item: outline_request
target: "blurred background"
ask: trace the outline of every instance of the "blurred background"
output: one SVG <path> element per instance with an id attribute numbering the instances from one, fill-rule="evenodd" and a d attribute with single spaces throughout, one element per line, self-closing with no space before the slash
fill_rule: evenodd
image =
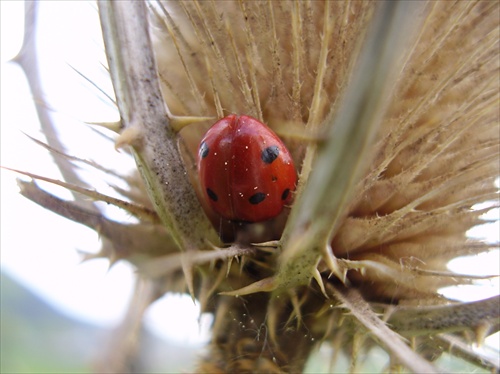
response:
<path id="1" fill-rule="evenodd" d="M 99 237 L 94 231 L 45 210 L 20 195 L 15 173 L 1 170 L 1 373 L 67 372 L 84 372 L 90 370 L 94 360 L 105 347 L 114 329 L 124 316 L 133 288 L 133 269 L 127 262 L 118 262 L 110 268 L 108 260 L 100 259 L 83 262 L 81 252 L 96 253 L 100 247 Z M 37 30 L 37 44 L 40 71 L 45 97 L 33 99 L 24 73 L 18 65 L 10 61 L 18 53 L 22 43 L 24 28 L 24 5 L 22 1 L 1 2 L 1 165 L 15 168 L 58 179 L 63 179 L 49 153 L 29 139 L 25 134 L 45 142 L 37 117 L 34 100 L 50 109 L 51 116 L 71 155 L 94 160 L 126 174 L 133 167 L 132 158 L 116 151 L 85 122 L 119 120 L 116 108 L 94 84 L 114 97 L 107 71 L 96 4 L 92 2 L 40 2 Z M 142 346 L 143 369 L 154 372 L 176 372 L 189 369 L 194 357 L 207 341 L 210 316 L 199 317 L 199 309 L 187 295 L 166 295 L 149 309 L 145 319 Z M 77 171 L 93 187 L 102 192 L 117 196 L 102 178 L 85 170 Z M 44 188 L 61 198 L 72 199 L 71 194 L 63 189 L 42 183 Z M 113 219 L 132 222 L 132 218 L 117 210 L 108 213 Z"/>
<path id="2" fill-rule="evenodd" d="M 100 259 L 83 262 L 81 252 L 96 253 L 100 246 L 99 237 L 94 231 L 46 211 L 20 195 L 16 180 L 19 176 L 9 171 L 1 170 L 1 304 L 0 349 L 2 373 L 87 372 L 123 317 L 134 286 L 132 265 L 121 261 L 110 267 L 108 261 Z M 10 61 L 18 53 L 22 43 L 24 27 L 24 3 L 4 0 L 0 4 L 1 26 L 1 74 L 0 139 L 1 165 L 57 179 L 62 178 L 49 153 L 29 139 L 26 135 L 45 141 L 38 122 L 34 101 L 40 102 L 49 109 L 60 135 L 71 155 L 93 160 L 125 174 L 134 168 L 133 161 L 126 153 L 114 151 L 108 140 L 85 122 L 118 121 L 117 110 L 107 96 L 114 97 L 108 74 L 96 4 L 92 2 L 40 2 L 36 34 L 40 71 L 45 97 L 33 98 L 24 74 L 18 65 Z M 168 294 L 153 304 L 146 313 L 141 348 L 141 372 L 175 372 L 192 370 L 194 360 L 209 339 L 210 315 L 199 316 L 199 309 L 189 296 Z M 479 274 L 500 274 L 499 250 L 489 254 L 455 261 L 450 267 L 455 271 Z M 497 278 L 469 286 L 442 290 L 448 297 L 470 301 L 498 295 L 500 286 Z M 81 169 L 77 172 L 99 192 L 119 197 L 109 184 L 121 182 Z M 476 227 L 469 234 L 498 243 L 500 229 L 498 221 Z M 328 352 L 321 349 L 310 367 L 311 372 L 328 371 Z M 132 218 L 117 210 L 106 207 L 107 215 L 116 220 L 133 222 Z M 65 199 L 72 199 L 69 192 L 44 183 L 43 188 Z M 500 337 L 496 334 L 488 339 L 487 344 L 498 351 Z M 492 209 L 484 218 L 488 220 L 498 220 L 500 210 Z"/>

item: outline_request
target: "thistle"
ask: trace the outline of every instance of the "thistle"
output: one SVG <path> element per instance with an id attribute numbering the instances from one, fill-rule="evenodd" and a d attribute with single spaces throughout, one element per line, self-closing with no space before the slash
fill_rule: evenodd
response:
<path id="1" fill-rule="evenodd" d="M 73 183 L 50 180 L 76 192 L 117 205 L 137 217 L 139 223 L 126 225 L 110 220 L 91 203 L 77 204 L 51 196 L 32 182 L 21 182 L 22 194 L 41 205 L 98 231 L 104 239 L 100 256 L 128 260 L 138 268 L 140 280 L 131 310 L 138 312 L 167 291 L 188 292 L 215 318 L 209 352 L 198 362 L 198 372 L 300 372 L 313 351 L 321 343 L 348 354 L 354 372 L 359 356 L 378 345 L 390 354 L 390 371 L 403 367 L 415 372 L 438 372 L 432 362 L 445 350 L 483 367 L 498 370 L 498 364 L 481 356 L 470 345 L 499 330 L 499 297 L 467 303 L 448 300 L 437 292 L 443 287 L 471 283 L 476 277 L 449 272 L 446 265 L 451 259 L 493 250 L 496 246 L 466 237 L 466 230 L 481 223 L 480 216 L 499 203 L 494 181 L 499 175 L 499 2 L 260 2 L 253 1 L 225 2 L 188 1 L 184 2 L 104 2 L 98 4 L 106 51 L 121 121 L 107 126 L 117 131 L 115 146 L 131 151 L 137 164 L 137 173 L 126 178 L 131 189 L 121 192 L 125 200 L 110 198 Z M 250 115 L 265 123 L 284 139 L 298 167 L 299 180 L 292 205 L 279 218 L 254 225 L 223 221 L 209 210 L 200 193 L 195 161 L 199 140 L 215 120 L 231 113 Z M 142 313 L 131 313 L 123 328 L 133 330 Z M 114 351 L 122 360 L 133 344 Z M 476 204 L 494 201 L 485 208 L 473 209 Z M 108 365 L 116 371 L 120 369 L 110 356 Z M 58 147 L 46 145 L 55 153 Z"/>

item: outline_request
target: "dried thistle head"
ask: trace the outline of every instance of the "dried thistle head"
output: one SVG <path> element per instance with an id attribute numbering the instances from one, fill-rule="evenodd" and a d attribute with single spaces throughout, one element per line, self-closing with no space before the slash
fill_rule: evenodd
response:
<path id="1" fill-rule="evenodd" d="M 203 309 L 215 313 L 211 351 L 200 363 L 199 372 L 275 372 L 300 370 L 317 342 L 329 342 L 351 354 L 354 371 L 358 354 L 378 343 L 390 352 L 392 366 L 401 363 L 416 372 L 435 370 L 422 356 L 433 360 L 444 348 L 454 345 L 462 332 L 474 332 L 477 341 L 498 330 L 498 297 L 470 304 L 449 301 L 437 292 L 442 287 L 472 282 L 474 277 L 454 274 L 447 269 L 447 262 L 457 257 L 491 250 L 495 246 L 465 237 L 468 229 L 480 223 L 481 214 L 499 204 L 494 180 L 499 176 L 499 2 L 429 2 L 409 5 L 366 2 L 209 2 L 185 1 L 142 4 L 100 4 L 100 13 L 107 53 L 121 117 L 117 146 L 130 145 L 146 185 L 125 193 L 134 205 L 120 204 L 140 218 L 139 224 L 127 227 L 100 217 L 98 224 L 81 212 L 70 217 L 100 230 L 108 243 L 102 255 L 131 260 L 155 286 L 148 302 L 167 290 L 187 290 L 201 302 Z M 200 138 L 214 120 L 230 113 L 247 114 L 260 119 L 284 138 L 299 168 L 299 181 L 290 215 L 249 227 L 225 222 L 203 207 L 194 162 Z M 465 344 L 453 352 L 476 363 L 481 359 Z M 25 194 L 43 204 L 43 193 L 25 184 Z M 67 215 L 60 202 L 44 205 Z M 486 209 L 474 210 L 475 204 L 494 200 Z M 223 247 L 221 240 L 232 235 L 237 241 Z M 412 350 L 394 331 L 413 340 Z M 259 246 L 252 243 L 277 239 Z M 484 361 L 486 368 L 496 364 Z M 375 313 L 384 313 L 383 321 Z"/>

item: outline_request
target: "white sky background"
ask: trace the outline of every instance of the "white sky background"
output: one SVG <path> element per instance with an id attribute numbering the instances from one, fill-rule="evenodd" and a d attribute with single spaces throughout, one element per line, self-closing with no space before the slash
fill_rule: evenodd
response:
<path id="1" fill-rule="evenodd" d="M 117 324 L 123 315 L 132 287 L 132 268 L 125 263 L 119 262 L 109 270 L 107 260 L 94 260 L 80 264 L 81 256 L 75 251 L 97 252 L 100 240 L 94 231 L 46 211 L 21 196 L 13 172 L 1 171 L 1 269 L 37 293 L 65 313 L 81 320 L 107 326 Z M 81 121 L 112 121 L 118 118 L 116 111 L 99 92 L 72 70 L 69 64 L 112 94 L 112 88 L 101 64 L 105 62 L 96 7 L 94 3 L 80 2 L 41 2 L 39 18 L 39 48 L 46 95 L 55 111 L 54 118 L 71 130 L 64 133 L 71 145 L 70 154 L 84 158 L 105 159 L 107 165 L 125 172 L 132 164 L 128 157 L 111 149 L 104 154 L 95 153 L 105 147 L 98 147 L 102 140 Z M 58 179 L 60 175 L 50 156 L 23 135 L 21 130 L 43 141 L 31 95 L 22 71 L 16 64 L 6 62 L 16 55 L 22 42 L 24 11 L 22 1 L 0 1 L 1 27 L 1 140 L 1 165 L 15 168 Z M 198 311 L 189 298 L 179 296 L 160 299 L 148 312 L 146 323 L 155 332 L 185 344 L 206 341 L 207 333 L 199 334 Z M 480 274 L 500 274 L 500 260 L 497 250 L 489 254 L 454 262 L 452 270 Z M 470 286 L 448 291 L 447 295 L 456 299 L 473 300 L 489 297 L 499 293 L 498 279 L 482 282 L 480 287 Z M 499 227 L 497 222 L 475 231 L 493 241 L 499 241 Z M 112 194 L 111 188 L 88 172 L 85 177 L 93 178 L 94 186 L 100 192 Z M 70 198 L 69 193 L 48 186 L 50 190 L 64 198 Z M 489 218 L 499 217 L 496 209 L 489 214 Z M 490 341 L 498 347 L 498 335 Z"/>

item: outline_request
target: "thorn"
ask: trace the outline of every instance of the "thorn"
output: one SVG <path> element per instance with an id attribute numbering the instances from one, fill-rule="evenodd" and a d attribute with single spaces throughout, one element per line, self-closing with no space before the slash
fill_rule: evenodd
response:
<path id="1" fill-rule="evenodd" d="M 349 282 L 347 278 L 347 271 L 349 270 L 344 261 L 338 259 L 333 255 L 333 251 L 330 245 L 326 245 L 321 251 L 323 260 L 331 271 L 329 277 L 335 275 L 345 286 L 349 286 Z"/>
<path id="2" fill-rule="evenodd" d="M 297 320 L 297 324 L 296 326 L 297 330 L 300 328 L 302 321 L 301 306 L 296 293 L 291 290 L 289 292 L 290 296 L 290 300 L 292 304 L 293 308 L 293 313 L 290 314 L 289 322 L 294 314 L 295 314 Z"/>
<path id="3" fill-rule="evenodd" d="M 123 128 L 121 121 L 118 121 L 114 122 L 85 122 L 86 124 L 99 126 L 110 130 L 116 133 L 120 133 L 120 132 Z"/>
<path id="4" fill-rule="evenodd" d="M 480 347 L 484 344 L 485 339 L 489 334 L 491 328 L 491 324 L 487 322 L 483 322 L 478 325 L 475 329 L 476 340 L 476 344 Z"/>
<path id="5" fill-rule="evenodd" d="M 114 251 L 112 251 L 110 256 L 107 257 L 109 261 L 108 272 L 112 269 L 111 268 L 121 259 L 116 256 Z"/>
<path id="6" fill-rule="evenodd" d="M 346 319 L 346 318 L 345 314 L 341 313 L 338 318 L 337 321 L 337 327 L 339 327 L 340 328 L 344 323 Z"/>
<path id="7" fill-rule="evenodd" d="M 231 267 L 234 257 L 230 257 L 228 260 L 227 266 L 226 277 L 227 279 L 229 276 L 229 275 Z"/>
<path id="8" fill-rule="evenodd" d="M 381 318 L 384 323 L 388 323 L 387 322 L 392 315 L 397 309 L 395 305 L 389 305 L 387 306 L 386 306 Z"/>
<path id="9" fill-rule="evenodd" d="M 186 256 L 182 256 L 181 259 L 181 264 L 188 290 L 193 302 L 195 303 L 196 301 L 194 293 L 193 278 L 192 267 L 189 258 Z"/>
<path id="10" fill-rule="evenodd" d="M 207 121 L 212 121 L 216 119 L 215 117 L 211 117 L 191 116 L 178 116 L 170 115 L 169 117 L 170 125 L 176 133 L 177 132 L 178 132 L 185 127 L 191 124 Z"/>
<path id="11" fill-rule="evenodd" d="M 271 292 L 277 288 L 276 282 L 274 277 L 268 277 L 244 287 L 237 290 L 224 292 L 220 292 L 219 295 L 232 296 L 237 296 L 235 297 L 247 295 L 259 292 Z"/>
<path id="12" fill-rule="evenodd" d="M 138 126 L 131 126 L 123 130 L 116 140 L 115 143 L 115 149 L 117 150 L 127 145 L 134 146 L 138 146 L 142 138 L 142 132 Z"/>
<path id="13" fill-rule="evenodd" d="M 277 248 L 270 247 L 266 247 L 260 246 L 262 247 L 256 246 L 258 247 L 254 247 L 259 251 L 270 254 L 276 254 L 277 252 Z"/>
<path id="14" fill-rule="evenodd" d="M 96 253 L 92 253 L 84 251 L 80 249 L 76 249 L 76 251 L 81 258 L 80 263 L 81 264 L 86 262 L 90 260 L 106 257 L 100 252 Z"/>
<path id="15" fill-rule="evenodd" d="M 241 257 L 240 266 L 240 274 L 244 272 L 243 271 L 246 265 L 249 260 L 248 257 L 244 256 Z"/>
<path id="16" fill-rule="evenodd" d="M 278 248 L 280 245 L 280 241 L 276 240 L 274 240 L 272 241 L 265 242 L 259 243 L 251 243 L 252 246 L 259 247 L 267 247 Z"/>
<path id="17" fill-rule="evenodd" d="M 319 286 L 321 290 L 321 291 L 325 297 L 325 298 L 329 299 L 328 295 L 326 293 L 325 287 L 320 273 L 318 269 L 316 268 L 315 267 L 313 274 L 313 278 L 315 279 Z"/>

